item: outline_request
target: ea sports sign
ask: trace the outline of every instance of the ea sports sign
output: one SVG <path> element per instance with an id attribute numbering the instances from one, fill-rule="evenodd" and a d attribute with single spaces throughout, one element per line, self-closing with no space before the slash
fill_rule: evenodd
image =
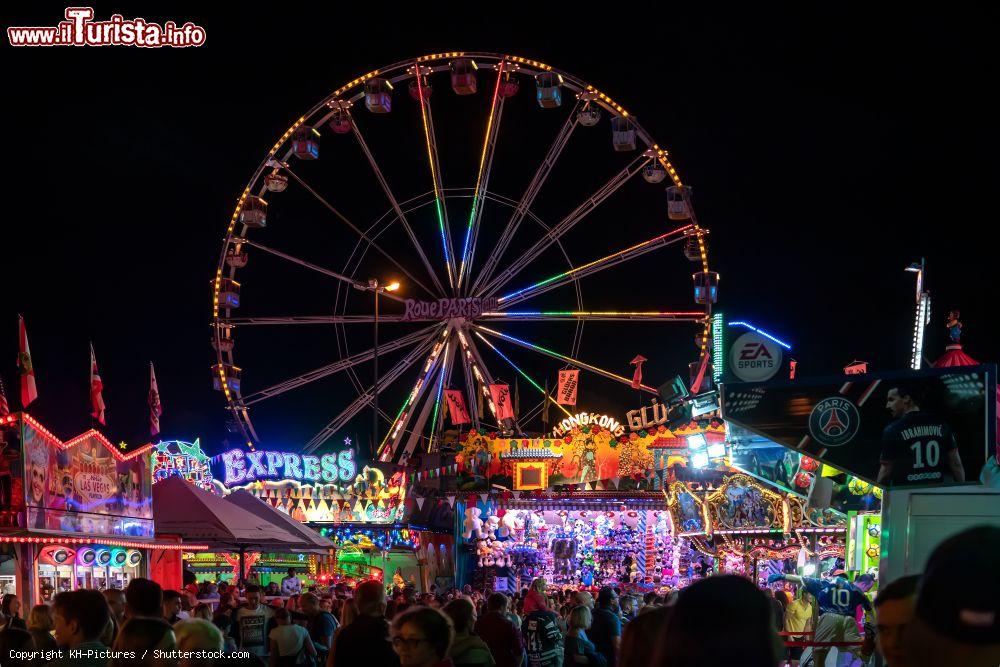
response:
<path id="1" fill-rule="evenodd" d="M 766 381 L 773 377 L 781 367 L 782 359 L 782 351 L 780 346 L 773 341 L 753 332 L 743 333 L 730 348 L 730 371 L 739 379 L 746 382 L 761 382 Z"/>

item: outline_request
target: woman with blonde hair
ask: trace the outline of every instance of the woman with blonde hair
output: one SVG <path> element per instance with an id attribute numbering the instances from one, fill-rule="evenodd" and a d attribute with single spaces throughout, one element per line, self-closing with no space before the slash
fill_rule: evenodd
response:
<path id="1" fill-rule="evenodd" d="M 595 645 L 586 637 L 586 630 L 590 628 L 593 620 L 592 613 L 588 607 L 580 605 L 573 608 L 569 615 L 568 623 L 569 629 L 565 639 L 564 650 L 564 659 L 567 664 L 582 665 L 587 665 L 591 667 L 604 667 L 608 664 L 606 658 L 597 652 Z"/>
<path id="2" fill-rule="evenodd" d="M 35 650 L 39 651 L 52 650 L 56 650 L 58 647 L 51 633 L 54 628 L 52 614 L 49 606 L 44 604 L 39 604 L 32 607 L 27 620 L 27 630 L 32 638 Z"/>

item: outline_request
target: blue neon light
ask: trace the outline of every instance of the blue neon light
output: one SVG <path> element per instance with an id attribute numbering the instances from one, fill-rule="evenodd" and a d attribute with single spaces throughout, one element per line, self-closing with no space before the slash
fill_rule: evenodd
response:
<path id="1" fill-rule="evenodd" d="M 765 337 L 780 345 L 786 349 L 791 350 L 791 345 L 779 339 L 771 334 L 744 321 L 733 321 L 728 323 L 731 326 L 741 326 Z"/>

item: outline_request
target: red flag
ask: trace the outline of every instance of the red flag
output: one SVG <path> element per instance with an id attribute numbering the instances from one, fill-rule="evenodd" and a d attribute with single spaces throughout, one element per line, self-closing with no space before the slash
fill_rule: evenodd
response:
<path id="1" fill-rule="evenodd" d="M 567 405 L 575 406 L 577 403 L 577 396 L 579 376 L 579 370 L 560 370 L 558 377 L 557 403 Z"/>
<path id="2" fill-rule="evenodd" d="M 148 402 L 150 413 L 150 430 L 151 436 L 159 435 L 160 429 L 159 417 L 163 414 L 159 396 L 157 383 L 152 361 L 150 363 L 150 387 L 149 391 Z"/>
<path id="3" fill-rule="evenodd" d="M 91 343 L 90 348 L 91 367 L 90 378 L 90 389 L 92 408 L 91 416 L 97 420 L 100 424 L 105 425 L 105 407 L 102 395 L 103 385 L 99 372 L 93 347 Z"/>
<path id="4" fill-rule="evenodd" d="M 31 360 L 30 351 L 26 334 L 25 324 L 23 317 L 19 316 L 19 350 L 18 365 L 20 372 L 20 379 L 21 401 L 22 409 L 25 409 L 32 402 L 37 399 L 38 395 L 35 380 L 35 376 Z"/>
<path id="5" fill-rule="evenodd" d="M 636 367 L 632 378 L 631 387 L 634 389 L 639 389 L 642 383 L 642 365 L 647 359 L 641 355 L 637 355 L 630 363 Z"/>
<path id="6" fill-rule="evenodd" d="M 4 417 L 9 415 L 10 411 L 9 404 L 6 397 L 5 390 L 2 379 L 0 376 L 0 417 Z"/>
<path id="7" fill-rule="evenodd" d="M 464 398 L 460 390 L 448 389 L 443 391 L 447 402 L 448 409 L 453 425 L 457 425 L 471 423 L 471 419 L 464 402 Z"/>
<path id="8" fill-rule="evenodd" d="M 513 419 L 514 417 L 511 401 L 509 385 L 505 384 L 491 384 L 489 387 L 490 394 L 495 406 L 497 419 Z"/>

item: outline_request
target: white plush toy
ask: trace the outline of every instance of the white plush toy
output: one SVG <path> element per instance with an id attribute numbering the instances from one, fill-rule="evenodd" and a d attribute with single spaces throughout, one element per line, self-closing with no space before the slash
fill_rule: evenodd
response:
<path id="1" fill-rule="evenodd" d="M 507 511 L 501 520 L 500 535 L 502 537 L 509 537 L 513 535 L 515 531 L 524 529 L 524 523 L 520 516 L 519 512 L 515 511 Z"/>
<path id="2" fill-rule="evenodd" d="M 471 538 L 474 533 L 477 538 L 486 537 L 482 531 L 483 523 L 481 519 L 481 510 L 477 507 L 470 507 L 465 510 L 466 517 L 464 521 L 464 530 L 462 534 L 463 538 Z"/>
<path id="3" fill-rule="evenodd" d="M 487 538 L 492 540 L 496 538 L 496 534 L 500 524 L 500 518 L 494 515 L 492 515 L 487 518 L 484 529 L 484 532 Z"/>

